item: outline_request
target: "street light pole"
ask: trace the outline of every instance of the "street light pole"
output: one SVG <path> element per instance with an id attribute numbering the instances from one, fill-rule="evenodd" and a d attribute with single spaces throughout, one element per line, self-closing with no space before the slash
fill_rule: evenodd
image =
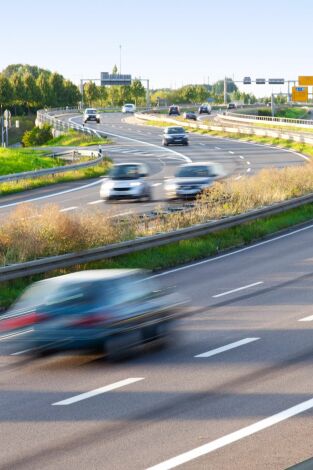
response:
<path id="1" fill-rule="evenodd" d="M 119 56 L 120 54 L 120 66 L 119 70 L 120 76 L 122 74 L 121 69 L 121 53 L 122 45 L 119 45 L 119 49 L 120 53 Z"/>

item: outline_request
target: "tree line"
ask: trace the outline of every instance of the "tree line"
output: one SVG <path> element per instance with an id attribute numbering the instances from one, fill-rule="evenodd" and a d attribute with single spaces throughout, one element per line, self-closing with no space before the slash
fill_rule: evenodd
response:
<path id="1" fill-rule="evenodd" d="M 72 106 L 77 105 L 81 99 L 81 95 L 77 86 L 69 80 L 66 79 L 60 74 L 34 66 L 15 64 L 9 66 L 0 73 L 0 106 L 2 110 L 6 108 L 10 109 L 15 114 L 23 114 L 26 112 L 34 111 L 40 108 L 49 107 L 55 107 Z"/>

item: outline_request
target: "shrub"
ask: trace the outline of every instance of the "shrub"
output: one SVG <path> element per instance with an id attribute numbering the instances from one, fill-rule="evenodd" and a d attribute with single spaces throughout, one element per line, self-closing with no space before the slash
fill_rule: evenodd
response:
<path id="1" fill-rule="evenodd" d="M 38 146 L 42 145 L 46 143 L 53 138 L 52 132 L 51 130 L 51 126 L 47 124 L 44 124 L 42 128 L 36 127 L 29 131 L 26 131 L 23 136 L 22 139 L 23 146 L 27 147 L 32 146 Z"/>
<path id="2" fill-rule="evenodd" d="M 272 116 L 272 112 L 270 108 L 263 108 L 258 110 L 258 116 L 263 116 L 270 117 Z"/>

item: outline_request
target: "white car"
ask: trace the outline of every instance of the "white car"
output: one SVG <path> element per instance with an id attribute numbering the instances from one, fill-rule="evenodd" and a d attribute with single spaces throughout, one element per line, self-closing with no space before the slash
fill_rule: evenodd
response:
<path id="1" fill-rule="evenodd" d="M 213 162 L 198 162 L 196 163 L 190 163 L 181 165 L 175 175 L 175 178 L 168 180 L 165 185 L 165 190 L 167 198 L 191 198 L 195 197 L 208 187 L 212 185 L 215 180 L 220 179 L 226 175 L 221 165 Z"/>
<path id="2" fill-rule="evenodd" d="M 152 197 L 151 187 L 148 181 L 144 179 L 148 174 L 147 167 L 141 163 L 123 163 L 114 165 L 108 176 L 101 185 L 100 192 L 100 197 L 105 200 L 128 199 L 133 199 L 150 201 Z"/>
<path id="3" fill-rule="evenodd" d="M 84 110 L 83 122 L 85 123 L 88 121 L 94 121 L 98 123 L 100 123 L 100 115 L 101 114 L 97 113 L 97 110 L 93 108 L 88 108 Z"/>
<path id="4" fill-rule="evenodd" d="M 134 104 L 128 103 L 129 104 L 124 104 L 122 108 L 122 113 L 132 113 L 136 112 L 136 106 Z"/>

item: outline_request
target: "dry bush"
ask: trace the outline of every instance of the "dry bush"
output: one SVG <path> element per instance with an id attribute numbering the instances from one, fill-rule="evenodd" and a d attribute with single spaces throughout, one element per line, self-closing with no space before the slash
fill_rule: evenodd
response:
<path id="1" fill-rule="evenodd" d="M 260 171 L 257 175 L 243 178 L 239 180 L 232 178 L 216 183 L 205 192 L 198 200 L 195 208 L 189 211 L 170 214 L 166 216 L 161 214 L 152 220 L 148 219 L 142 220 L 134 214 L 126 220 L 121 221 L 100 211 L 75 213 L 60 212 L 57 205 L 47 205 L 41 208 L 30 205 L 20 205 L 0 227 L 0 263 L 5 264 L 24 261 L 46 256 L 78 251 L 90 248 L 163 232 L 174 230 L 236 214 L 313 192 L 313 163 L 303 166 L 280 169 L 268 169 Z"/>

